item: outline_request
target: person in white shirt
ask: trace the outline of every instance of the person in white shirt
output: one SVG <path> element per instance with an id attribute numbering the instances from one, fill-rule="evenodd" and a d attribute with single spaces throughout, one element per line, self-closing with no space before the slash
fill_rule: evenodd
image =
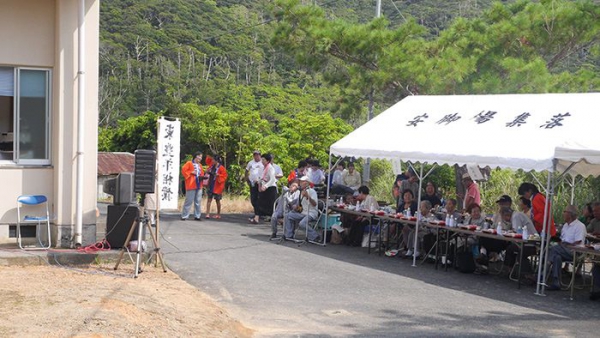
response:
<path id="1" fill-rule="evenodd" d="M 271 217 L 271 221 L 272 231 L 271 239 L 277 238 L 277 223 L 279 219 L 283 218 L 286 214 L 292 210 L 298 205 L 300 193 L 298 180 L 293 180 L 286 189 L 284 186 L 284 193 L 279 197 L 279 201 L 276 208 L 273 213 Z"/>
<path id="2" fill-rule="evenodd" d="M 264 154 L 261 159 L 264 169 L 257 183 L 258 195 L 257 203 L 254 212 L 254 218 L 249 219 L 250 223 L 258 224 L 260 216 L 264 217 L 268 216 L 270 217 L 273 213 L 273 209 L 274 203 L 277 198 L 277 192 L 275 174 L 273 166 L 271 164 L 272 158 L 272 154 Z"/>
<path id="3" fill-rule="evenodd" d="M 275 174 L 275 177 L 277 181 L 284 176 L 283 172 L 281 168 L 278 164 L 274 163 L 275 156 L 273 155 L 272 154 L 273 159 L 271 165 L 273 166 Z"/>
<path id="4" fill-rule="evenodd" d="M 309 166 L 307 170 L 307 176 L 309 177 L 310 181 L 313 185 L 321 185 L 323 184 L 325 180 L 325 176 L 323 171 L 318 160 L 312 160 L 309 162 Z"/>
<path id="5" fill-rule="evenodd" d="M 245 180 L 250 188 L 250 200 L 253 208 L 256 209 L 258 206 L 258 187 L 257 183 L 259 179 L 261 174 L 263 173 L 264 167 L 261 160 L 261 152 L 256 149 L 253 153 L 253 160 L 249 161 L 245 169 Z"/>
<path id="6" fill-rule="evenodd" d="M 342 178 L 342 174 L 344 171 L 345 170 L 345 166 L 343 162 L 339 162 L 337 165 L 332 177 L 332 186 L 335 185 L 342 185 L 343 183 Z"/>
<path id="7" fill-rule="evenodd" d="M 586 228 L 584 224 L 577 219 L 578 215 L 577 207 L 570 205 L 563 212 L 563 216 L 566 223 L 563 226 L 561 230 L 561 243 L 550 248 L 548 255 L 548 262 L 552 264 L 552 280 L 547 290 L 560 290 L 559 279 L 563 261 L 572 261 L 573 257 L 573 251 L 566 246 L 569 245 L 579 245 L 584 242 L 586 234 Z"/>
<path id="8" fill-rule="evenodd" d="M 306 229 L 307 233 L 307 237 L 309 241 L 317 242 L 320 241 L 320 235 L 312 228 L 307 224 L 311 221 L 315 221 L 318 216 L 318 200 L 316 191 L 310 187 L 310 182 L 307 176 L 304 176 L 299 179 L 300 185 L 300 193 L 298 206 L 285 215 L 284 220 L 284 238 L 293 238 L 295 225 L 298 224 L 300 230 Z"/>

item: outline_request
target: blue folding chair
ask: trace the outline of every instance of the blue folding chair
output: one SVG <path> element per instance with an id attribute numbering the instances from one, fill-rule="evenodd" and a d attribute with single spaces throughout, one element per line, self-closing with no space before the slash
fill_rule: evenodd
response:
<path id="1" fill-rule="evenodd" d="M 51 245 L 51 235 L 49 211 L 47 197 L 43 195 L 23 195 L 18 197 L 17 201 L 18 203 L 17 211 L 18 215 L 17 226 L 17 238 L 18 244 L 21 249 L 49 249 Z M 22 247 L 21 226 L 25 224 L 36 224 L 36 239 L 40 246 L 28 247 Z M 22 208 L 33 211 L 35 209 L 39 214 L 39 208 L 34 208 L 32 208 L 39 205 L 45 205 L 45 215 L 33 216 L 26 215 L 21 219 Z M 42 241 L 41 234 L 41 228 L 43 223 L 46 223 L 47 245 Z"/>

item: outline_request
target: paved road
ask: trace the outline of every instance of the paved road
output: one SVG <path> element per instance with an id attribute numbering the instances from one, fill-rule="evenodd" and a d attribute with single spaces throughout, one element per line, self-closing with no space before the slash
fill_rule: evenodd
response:
<path id="1" fill-rule="evenodd" d="M 600 302 L 588 301 L 586 292 L 580 291 L 574 301 L 570 301 L 567 292 L 550 293 L 547 297 L 535 296 L 533 287 L 516 288 L 516 284 L 503 277 L 464 274 L 454 271 L 436 271 L 430 263 L 414 268 L 408 260 L 367 254 L 365 249 L 331 245 L 324 247 L 313 245 L 298 246 L 290 242 L 279 245 L 268 241 L 269 229 L 268 224 L 246 225 L 244 216 L 227 214 L 222 220 L 181 221 L 175 216 L 162 216 L 161 221 L 162 245 L 165 258 L 171 269 L 187 281 L 211 296 L 246 325 L 258 330 L 258 336 L 346 337 L 451 336 L 561 336 L 597 337 L 600 330 Z"/>

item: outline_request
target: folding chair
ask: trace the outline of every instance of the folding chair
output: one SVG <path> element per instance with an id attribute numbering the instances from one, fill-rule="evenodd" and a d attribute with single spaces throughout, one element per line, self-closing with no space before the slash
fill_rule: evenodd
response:
<path id="1" fill-rule="evenodd" d="M 47 197 L 43 195 L 23 195 L 18 197 L 17 202 L 17 213 L 18 215 L 16 231 L 17 229 L 17 240 L 18 244 L 21 249 L 49 249 L 51 245 L 51 235 L 49 211 Z M 40 246 L 28 247 L 22 247 L 21 226 L 25 224 L 36 224 L 36 239 Z M 25 215 L 22 219 L 21 217 L 22 209 L 27 209 L 27 211 L 34 211 L 40 214 L 40 208 L 35 206 L 41 206 L 45 207 L 45 215 L 33 216 Z M 46 226 L 47 244 L 43 244 L 41 236 L 41 227 L 44 222 Z"/>

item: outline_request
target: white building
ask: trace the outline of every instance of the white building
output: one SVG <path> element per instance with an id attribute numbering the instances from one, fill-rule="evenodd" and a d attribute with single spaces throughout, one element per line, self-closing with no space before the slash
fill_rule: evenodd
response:
<path id="1" fill-rule="evenodd" d="M 68 247 L 78 244 L 86 245 L 95 242 L 96 209 L 98 89 L 99 0 L 0 0 L 0 84 L 0 188 L 0 243 L 14 242 L 14 225 L 17 220 L 17 197 L 24 194 L 42 194 L 48 196 L 52 220 L 53 246 Z M 82 161 L 82 177 L 78 179 L 78 161 Z M 83 13 L 82 29 L 79 28 L 79 13 Z M 79 116 L 83 116 L 83 125 L 79 126 Z M 82 54 L 78 54 L 80 46 L 84 47 Z M 84 61 L 79 65 L 78 61 L 81 56 Z M 82 97 L 77 96 L 79 91 L 83 92 Z"/>

